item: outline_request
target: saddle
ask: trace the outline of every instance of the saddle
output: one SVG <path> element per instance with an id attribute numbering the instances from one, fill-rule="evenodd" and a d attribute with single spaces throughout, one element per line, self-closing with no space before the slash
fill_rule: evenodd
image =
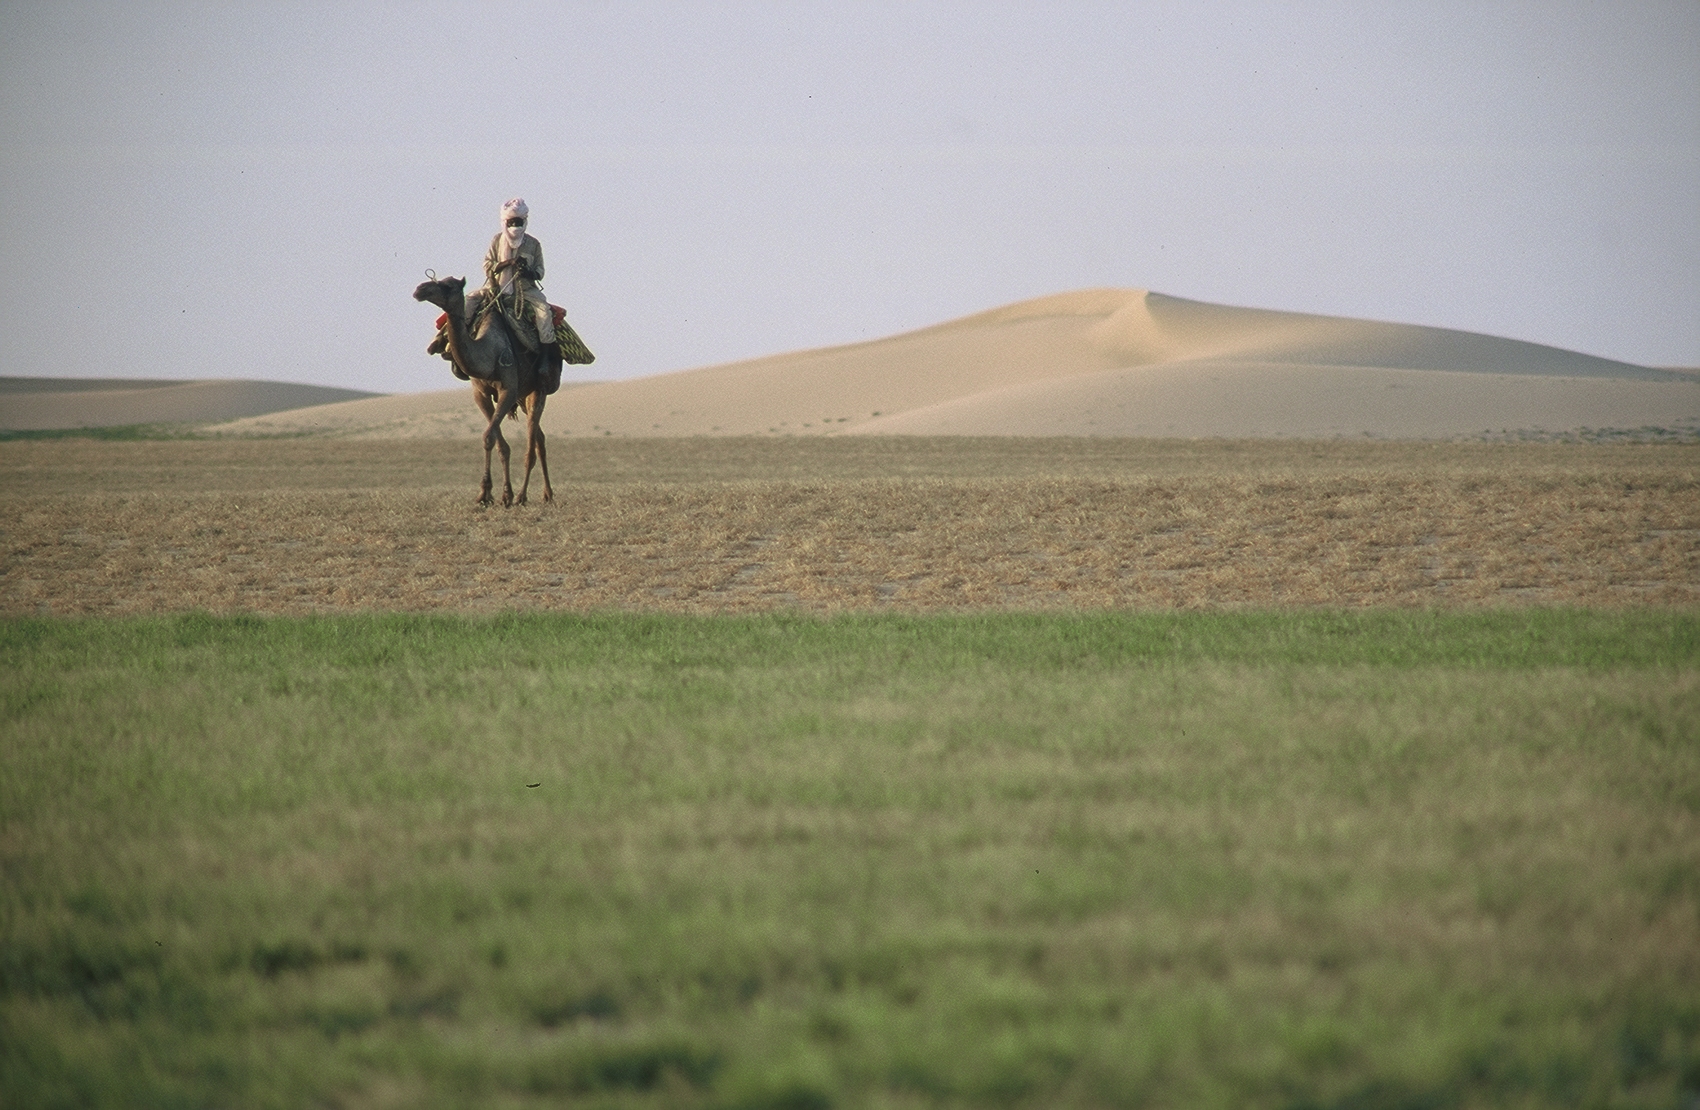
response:
<path id="1" fill-rule="evenodd" d="M 557 344 L 564 364 L 587 365 L 595 362 L 595 356 L 567 321 L 564 308 L 551 304 L 550 308 L 553 313 Z M 436 320 L 437 334 L 428 348 L 428 354 L 436 354 L 451 362 L 451 368 L 457 377 L 466 380 L 465 376 L 453 363 L 447 344 L 448 313 L 443 313 Z M 517 320 L 504 308 L 503 315 L 515 335 L 528 350 L 536 352 L 538 348 L 536 329 L 530 322 Z M 469 326 L 476 329 L 480 318 L 491 309 L 487 301 Z"/>

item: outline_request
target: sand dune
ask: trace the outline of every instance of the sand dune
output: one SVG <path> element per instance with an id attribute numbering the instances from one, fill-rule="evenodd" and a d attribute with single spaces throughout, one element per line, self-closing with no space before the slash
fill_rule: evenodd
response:
<path id="1" fill-rule="evenodd" d="M 375 396 L 361 391 L 280 382 L 212 380 L 184 381 L 0 377 L 0 430 L 13 431 L 101 427 L 137 424 L 188 423 L 199 424 Z"/>
<path id="2" fill-rule="evenodd" d="M 1700 379 L 1690 373 L 1632 365 L 1542 345 L 1446 329 L 1213 305 L 1140 290 L 1098 289 L 1038 298 L 877 341 L 779 355 L 632 380 L 585 384 L 553 398 L 543 423 L 550 434 L 613 436 L 870 434 L 1385 437 L 1414 439 L 1521 433 L 1566 434 L 1588 429 L 1662 429 L 1691 436 L 1700 432 Z M 312 434 L 364 438 L 477 435 L 482 425 L 465 386 L 428 393 L 377 397 L 251 416 L 209 428 L 220 435 Z M 166 387 L 131 391 L 129 413 L 140 411 L 141 398 L 165 400 Z M 260 383 L 193 383 L 196 387 Z M 121 422 L 170 418 L 131 416 Z"/>
<path id="3" fill-rule="evenodd" d="M 1212 305 L 1139 290 L 1090 290 L 1027 301 L 880 341 L 790 354 L 587 388 L 556 409 L 548 425 L 575 434 L 909 434 L 1215 436 L 1377 436 L 1423 438 L 1517 431 L 1563 432 L 1586 428 L 1691 428 L 1700 424 L 1700 383 L 1690 376 L 1524 342 L 1443 329 Z"/>

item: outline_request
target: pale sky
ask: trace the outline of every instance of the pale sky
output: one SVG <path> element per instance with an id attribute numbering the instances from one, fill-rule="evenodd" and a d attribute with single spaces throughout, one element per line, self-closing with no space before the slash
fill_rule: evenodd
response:
<path id="1" fill-rule="evenodd" d="M 423 354 L 436 310 L 410 299 L 427 268 L 477 281 L 502 200 L 524 195 L 548 265 L 545 288 L 600 357 L 580 378 L 625 378 L 892 334 L 1030 297 L 1096 286 L 1143 287 L 1203 301 L 1471 329 L 1649 365 L 1700 365 L 1700 2 L 1036 3 L 104 4 L 0 2 L 0 255 L 10 287 L 0 306 L 4 375 L 267 378 L 392 392 L 452 387 L 446 364 Z"/>

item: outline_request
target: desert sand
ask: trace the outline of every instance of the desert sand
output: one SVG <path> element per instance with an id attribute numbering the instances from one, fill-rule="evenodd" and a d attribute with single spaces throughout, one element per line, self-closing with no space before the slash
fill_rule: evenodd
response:
<path id="1" fill-rule="evenodd" d="M 785 354 L 631 380 L 585 384 L 552 399 L 543 424 L 551 435 L 631 436 L 896 434 L 1029 436 L 1390 438 L 1428 439 L 1641 431 L 1691 438 L 1700 432 L 1700 376 L 1599 358 L 1543 345 L 1445 329 L 1214 305 L 1141 290 L 1100 288 L 1026 301 L 887 339 Z M 465 437 L 482 429 L 467 388 L 349 400 L 317 407 L 249 414 L 206 429 L 218 435 L 317 435 L 354 438 Z M 157 387 L 122 398 L 128 413 L 140 412 L 142 399 L 161 403 L 123 422 L 166 419 L 167 389 Z M 65 399 L 40 394 L 31 400 L 45 416 L 50 401 L 69 412 Z M 75 406 L 85 423 L 95 423 L 87 393 Z M 7 396 L 6 427 L 52 427 L 17 422 Z M 432 361 L 446 385 L 452 382 L 446 363 Z"/>

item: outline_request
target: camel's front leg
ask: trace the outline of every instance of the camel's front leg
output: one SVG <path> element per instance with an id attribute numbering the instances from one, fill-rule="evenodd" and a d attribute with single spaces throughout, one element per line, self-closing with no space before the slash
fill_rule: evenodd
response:
<path id="1" fill-rule="evenodd" d="M 488 391 L 481 382 L 476 382 L 473 388 L 476 405 L 488 423 L 483 439 L 485 454 L 485 463 L 480 496 L 475 504 L 484 507 L 493 504 L 490 456 L 492 446 L 491 429 L 495 429 L 498 437 L 500 433 L 494 416 L 495 406 Z"/>
<path id="2" fill-rule="evenodd" d="M 504 508 L 512 506 L 514 495 L 511 482 L 510 457 L 510 446 L 498 427 L 492 425 L 494 436 L 494 446 L 499 452 L 504 470 L 504 489 L 500 502 Z M 486 505 L 493 504 L 490 456 L 490 445 L 486 445 L 486 469 L 483 482 L 481 503 Z"/>
<path id="3" fill-rule="evenodd" d="M 485 467 L 480 504 L 488 505 L 493 503 L 491 465 L 491 452 L 493 448 L 498 449 L 504 469 L 504 492 L 501 499 L 502 507 L 509 507 L 513 501 L 513 492 L 511 484 L 510 447 L 500 429 L 500 417 L 489 425 L 484 438 L 485 456 Z"/>
<path id="4" fill-rule="evenodd" d="M 490 452 L 493 446 L 499 449 L 504 469 L 504 492 L 500 502 L 505 508 L 513 504 L 513 492 L 511 482 L 510 448 L 500 429 L 501 421 L 514 411 L 517 403 L 517 390 L 504 390 L 485 433 L 486 469 L 484 493 L 485 499 L 482 503 L 488 504 L 490 489 Z"/>

